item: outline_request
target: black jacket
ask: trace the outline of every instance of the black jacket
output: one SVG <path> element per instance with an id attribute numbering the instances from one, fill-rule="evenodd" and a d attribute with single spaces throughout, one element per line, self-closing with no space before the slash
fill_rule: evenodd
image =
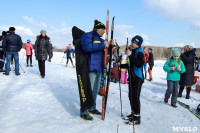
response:
<path id="1" fill-rule="evenodd" d="M 186 69 L 185 73 L 183 73 L 181 74 L 180 85 L 185 85 L 189 86 L 193 85 L 194 75 L 194 67 L 195 53 L 192 49 L 191 51 L 185 52 L 182 54 L 180 56 L 184 64 Z"/>
<path id="2" fill-rule="evenodd" d="M 10 33 L 4 37 L 2 44 L 4 51 L 9 52 L 19 52 L 21 49 L 23 44 L 22 43 L 21 37 L 13 32 Z"/>
<path id="3" fill-rule="evenodd" d="M 149 66 L 154 66 L 154 60 L 152 52 L 150 52 L 149 55 L 149 60 L 148 63 L 149 61 Z"/>
<path id="4" fill-rule="evenodd" d="M 49 37 L 45 36 L 46 37 L 38 36 L 37 35 L 37 39 L 35 43 L 35 49 L 36 59 L 39 60 L 47 60 L 47 53 L 50 54 L 49 39 Z"/>

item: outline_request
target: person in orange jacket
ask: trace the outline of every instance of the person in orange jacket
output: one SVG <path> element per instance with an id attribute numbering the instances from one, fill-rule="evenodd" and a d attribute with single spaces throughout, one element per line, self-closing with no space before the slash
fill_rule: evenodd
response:
<path id="1" fill-rule="evenodd" d="M 144 66 L 145 76 L 145 80 L 147 77 L 147 65 L 149 58 L 149 53 L 147 51 L 146 47 L 143 48 L 144 56 Z"/>

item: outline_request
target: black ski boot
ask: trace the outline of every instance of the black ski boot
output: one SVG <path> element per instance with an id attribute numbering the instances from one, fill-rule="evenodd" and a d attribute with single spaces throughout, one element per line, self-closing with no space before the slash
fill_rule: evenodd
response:
<path id="1" fill-rule="evenodd" d="M 182 93 L 184 89 L 184 86 L 180 86 L 179 91 L 178 97 L 182 97 Z"/>
<path id="2" fill-rule="evenodd" d="M 132 114 L 131 114 L 129 115 L 128 115 L 122 119 L 127 120 L 132 119 Z"/>
<path id="3" fill-rule="evenodd" d="M 130 125 L 134 125 L 132 124 L 136 125 L 140 125 L 141 123 L 140 119 L 141 119 L 140 115 L 138 114 L 134 114 L 134 120 L 133 118 L 129 119 L 128 124 Z"/>
<path id="4" fill-rule="evenodd" d="M 101 112 L 100 112 L 96 109 L 92 111 L 89 111 L 89 113 L 96 114 L 97 115 L 101 115 Z"/>
<path id="5" fill-rule="evenodd" d="M 190 95 L 191 87 L 187 87 L 187 91 L 186 89 L 187 93 L 185 99 L 189 99 L 190 97 Z"/>
<path id="6" fill-rule="evenodd" d="M 85 114 L 80 116 L 80 117 L 85 120 L 93 120 L 93 117 L 89 115 L 89 113 Z"/>

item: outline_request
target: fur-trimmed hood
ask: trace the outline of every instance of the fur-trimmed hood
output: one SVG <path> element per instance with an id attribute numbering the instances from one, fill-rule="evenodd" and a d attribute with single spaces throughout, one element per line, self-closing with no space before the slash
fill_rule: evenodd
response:
<path id="1" fill-rule="evenodd" d="M 44 36 L 40 35 L 39 35 L 35 38 L 40 39 Z M 46 36 L 45 37 L 45 41 L 46 39 L 50 40 L 50 37 Z"/>

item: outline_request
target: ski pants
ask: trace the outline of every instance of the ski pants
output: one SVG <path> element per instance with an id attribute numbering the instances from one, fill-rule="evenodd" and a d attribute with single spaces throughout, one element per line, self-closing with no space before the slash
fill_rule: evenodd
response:
<path id="1" fill-rule="evenodd" d="M 67 63 L 65 64 L 68 64 L 69 58 L 70 60 L 73 65 L 73 62 L 71 58 L 72 57 L 67 57 Z"/>
<path id="2" fill-rule="evenodd" d="M 131 75 L 132 80 L 131 78 L 131 87 L 129 84 L 129 99 L 131 107 L 132 113 L 136 114 L 140 114 L 140 95 L 143 82 L 142 80 L 133 80 L 133 78 Z"/>
<path id="3" fill-rule="evenodd" d="M 41 76 L 45 76 L 45 60 L 38 60 L 38 64 L 40 73 Z"/>
<path id="4" fill-rule="evenodd" d="M 30 63 L 32 66 L 32 55 L 27 55 L 27 61 L 26 59 L 27 63 L 28 66 L 29 62 L 28 64 L 29 60 L 30 58 Z"/>
<path id="5" fill-rule="evenodd" d="M 149 65 L 148 69 L 149 77 L 152 78 L 152 73 L 153 65 Z"/>
<path id="6" fill-rule="evenodd" d="M 89 112 L 87 111 L 92 111 L 96 109 L 96 104 L 97 94 L 99 90 L 100 86 L 101 76 L 101 72 L 94 71 L 96 72 L 89 72 L 89 76 L 92 90 L 94 101 L 94 106 L 90 108 L 84 112 L 79 113 L 82 114 L 80 115 L 86 114 Z"/>
<path id="7" fill-rule="evenodd" d="M 168 99 L 169 99 L 171 94 L 172 94 L 171 99 L 171 104 L 176 104 L 177 97 L 178 95 L 179 81 L 173 81 L 167 80 L 167 89 L 165 94 L 165 98 Z"/>

